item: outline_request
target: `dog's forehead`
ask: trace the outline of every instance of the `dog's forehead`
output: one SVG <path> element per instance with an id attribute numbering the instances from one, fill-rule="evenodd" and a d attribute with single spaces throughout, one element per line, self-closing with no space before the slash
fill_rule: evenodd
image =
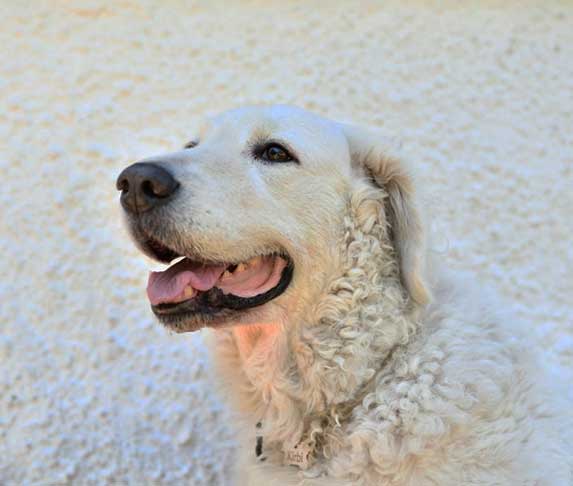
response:
<path id="1" fill-rule="evenodd" d="M 250 141 L 254 138 L 272 138 L 277 137 L 289 140 L 307 140 L 328 139 L 333 143 L 337 140 L 342 140 L 345 136 L 337 123 L 314 114 L 300 108 L 286 105 L 275 105 L 273 106 L 258 106 L 244 107 L 224 112 L 207 120 L 202 131 L 205 135 L 236 140 L 242 143 Z"/>

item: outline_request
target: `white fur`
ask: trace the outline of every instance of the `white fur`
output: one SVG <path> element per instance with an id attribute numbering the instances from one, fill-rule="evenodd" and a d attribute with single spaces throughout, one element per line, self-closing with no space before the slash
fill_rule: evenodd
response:
<path id="1" fill-rule="evenodd" d="M 210 336 L 225 394 L 231 394 L 241 446 L 234 477 L 239 485 L 325 484 L 404 485 L 573 485 L 572 414 L 538 365 L 529 332 L 504 313 L 505 306 L 465 279 L 449 274 L 439 261 L 429 261 L 423 213 L 417 203 L 417 185 L 408 168 L 382 137 L 356 127 L 338 124 L 290 107 L 237 109 L 213 120 L 196 149 L 191 150 L 192 169 L 180 164 L 178 177 L 190 186 L 191 202 L 179 209 L 196 215 L 193 228 L 180 221 L 179 242 L 192 238 L 194 247 L 212 258 L 241 258 L 267 247 L 286 249 L 295 263 L 295 276 L 286 294 L 245 316 L 237 326 L 212 331 Z M 243 154 L 251 137 L 281 139 L 299 154 L 300 166 L 264 167 Z M 285 449 L 303 440 L 312 443 L 315 464 L 307 471 L 283 464 Z M 255 423 L 262 421 L 265 463 L 255 458 Z M 229 165 L 216 168 L 222 159 Z"/>
<path id="2" fill-rule="evenodd" d="M 258 197 L 268 198 L 270 195 L 265 183 L 260 174 L 255 167 L 248 168 L 248 174 L 252 185 Z"/>

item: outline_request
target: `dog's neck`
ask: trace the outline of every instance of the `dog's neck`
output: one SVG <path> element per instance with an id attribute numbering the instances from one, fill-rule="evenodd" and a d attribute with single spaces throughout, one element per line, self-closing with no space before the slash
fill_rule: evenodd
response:
<path id="1" fill-rule="evenodd" d="M 308 309 L 270 324 L 236 327 L 215 347 L 230 385 L 235 390 L 240 408 L 255 423 L 264 421 L 265 441 L 291 446 L 308 437 L 318 438 L 331 426 L 347 419 L 350 411 L 369 389 L 369 385 L 382 370 L 388 357 L 393 350 L 408 343 L 418 327 L 398 275 L 396 258 L 381 207 L 383 203 L 380 193 L 364 189 L 363 197 L 354 197 L 349 204 L 349 211 L 344 220 L 344 231 L 338 246 L 343 249 L 337 274 L 328 284 L 322 296 Z M 312 316 L 311 323 L 303 318 Z"/>

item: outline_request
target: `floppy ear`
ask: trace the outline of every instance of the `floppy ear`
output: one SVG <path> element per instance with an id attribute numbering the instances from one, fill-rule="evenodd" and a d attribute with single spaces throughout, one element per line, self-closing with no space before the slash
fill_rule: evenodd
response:
<path id="1" fill-rule="evenodd" d="M 420 213 L 415 202 L 414 181 L 405 164 L 391 153 L 395 151 L 389 140 L 372 132 L 350 125 L 343 125 L 342 127 L 347 137 L 353 166 L 376 185 L 384 190 L 387 195 L 385 207 L 386 218 L 389 223 L 391 237 L 398 259 L 401 280 L 411 299 L 420 306 L 426 304 L 432 299 L 427 280 L 425 231 Z"/>

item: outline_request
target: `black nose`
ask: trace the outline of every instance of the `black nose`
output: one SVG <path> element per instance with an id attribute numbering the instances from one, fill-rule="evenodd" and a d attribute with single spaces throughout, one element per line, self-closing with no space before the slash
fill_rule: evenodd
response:
<path id="1" fill-rule="evenodd" d="M 128 211 L 134 213 L 141 213 L 152 209 L 169 201 L 179 186 L 178 181 L 168 172 L 156 164 L 144 162 L 140 162 L 132 165 L 123 170 L 116 181 L 116 188 L 122 192 L 120 199 L 122 206 Z"/>

